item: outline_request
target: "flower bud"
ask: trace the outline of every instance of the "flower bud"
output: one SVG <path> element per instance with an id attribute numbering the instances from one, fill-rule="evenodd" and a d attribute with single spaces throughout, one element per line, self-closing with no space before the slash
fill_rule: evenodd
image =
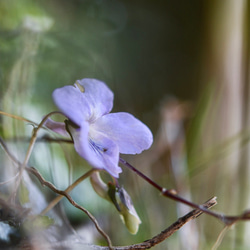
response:
<path id="1" fill-rule="evenodd" d="M 135 209 L 132 201 L 131 198 L 124 188 L 118 187 L 113 183 L 110 182 L 107 184 L 103 182 L 99 174 L 99 172 L 94 172 L 90 178 L 92 186 L 98 195 L 114 204 L 119 213 L 121 218 L 123 222 L 126 226 L 128 230 L 131 234 L 135 234 L 138 232 L 139 226 L 141 223 L 141 221 Z"/>

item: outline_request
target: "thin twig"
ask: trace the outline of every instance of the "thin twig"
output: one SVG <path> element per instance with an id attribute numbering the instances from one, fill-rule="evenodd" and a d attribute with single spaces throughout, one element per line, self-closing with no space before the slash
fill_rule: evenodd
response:
<path id="1" fill-rule="evenodd" d="M 154 187 L 160 191 L 162 195 L 169 198 L 174 200 L 185 204 L 196 209 L 199 209 L 205 213 L 210 215 L 218 219 L 224 223 L 225 225 L 229 225 L 229 226 L 237 222 L 237 221 L 250 220 L 250 213 L 244 213 L 240 215 L 233 216 L 229 216 L 211 211 L 203 207 L 185 199 L 177 195 L 175 190 L 163 188 L 141 172 L 126 161 L 124 159 L 120 158 L 120 163 L 127 167 L 133 171 L 138 175 L 145 180 Z M 65 142 L 66 143 L 73 143 L 72 140 L 64 139 L 55 139 L 48 137 L 44 137 L 46 138 L 40 138 L 39 141 L 41 141 L 45 140 L 49 142 L 54 142 L 61 143 Z"/>
<path id="2" fill-rule="evenodd" d="M 203 212 L 198 209 L 195 209 L 190 212 L 184 216 L 179 218 L 179 219 L 166 229 L 159 234 L 150 239 L 140 243 L 127 246 L 113 246 L 113 250 L 140 250 L 149 249 L 159 244 L 168 238 L 181 228 L 183 226 L 190 221 L 197 218 L 199 216 L 203 213 Z M 52 243 L 51 245 L 47 245 L 47 247 L 51 247 L 51 246 L 56 249 L 58 249 L 64 247 L 71 247 L 73 246 L 75 242 L 66 241 L 62 241 L 60 242 Z M 208 209 L 212 207 L 217 204 L 216 197 L 213 197 L 203 204 L 202 206 L 207 208 Z M 90 245 L 88 249 L 104 250 L 108 249 L 105 247 Z"/>
<path id="3" fill-rule="evenodd" d="M 40 182 L 41 184 L 46 186 L 56 193 L 60 195 L 59 197 L 63 196 L 67 198 L 71 204 L 82 211 L 87 214 L 87 216 L 91 219 L 99 233 L 105 238 L 108 244 L 109 248 L 109 249 L 113 249 L 112 247 L 112 243 L 108 235 L 102 230 L 94 216 L 87 210 L 81 206 L 76 203 L 67 192 L 58 189 L 51 183 L 45 180 L 39 172 L 34 168 L 25 166 L 25 170 L 30 173 L 36 176 Z M 11 153 L 1 137 L 0 138 L 0 143 L 3 148 L 5 152 L 10 158 L 11 160 L 20 166 L 22 165 Z M 81 179 L 83 179 L 84 175 L 77 180 L 76 180 L 75 184 L 72 184 L 73 186 L 68 188 L 70 189 L 68 190 L 66 189 L 68 192 L 72 190 L 73 187 L 74 186 L 78 184 Z M 86 173 L 87 175 L 92 173 L 92 171 L 88 171 L 90 172 Z"/>
<path id="4" fill-rule="evenodd" d="M 38 142 L 41 143 L 45 142 L 48 143 L 66 143 L 73 144 L 73 141 L 70 139 L 58 138 L 54 138 L 46 134 L 40 137 L 37 137 L 36 142 L 37 144 Z M 26 142 L 24 143 L 30 142 L 30 137 L 24 136 L 23 137 L 13 138 L 5 138 L 5 142 L 16 142 L 18 139 L 18 142 Z M 42 127 L 47 130 L 49 130 L 45 127 Z"/>
<path id="5" fill-rule="evenodd" d="M 39 125 L 38 124 L 28 119 L 24 118 L 23 117 L 11 114 L 5 112 L 0 110 L 0 114 L 14 119 L 27 122 L 35 125 Z"/>
<path id="6" fill-rule="evenodd" d="M 141 243 L 128 246 L 114 247 L 115 250 L 122 250 L 143 249 L 148 249 L 160 243 L 168 238 L 181 228 L 183 226 L 191 220 L 195 219 L 203 213 L 200 209 L 195 209 L 190 212 L 184 216 L 179 218 L 179 219 L 166 229 L 159 234 L 150 239 L 145 241 Z M 216 197 L 213 197 L 203 204 L 202 206 L 208 209 L 212 207 L 217 204 Z"/>
<path id="7" fill-rule="evenodd" d="M 12 197 L 13 199 L 16 197 L 17 191 L 20 185 L 22 177 L 22 172 L 23 174 L 24 169 L 27 165 L 34 147 L 37 138 L 37 134 L 39 130 L 44 124 L 48 118 L 52 115 L 57 114 L 62 114 L 61 112 L 55 111 L 46 115 L 39 124 L 38 126 L 33 129 L 33 135 L 32 135 L 28 149 L 26 153 L 25 158 L 23 162 L 20 167 L 19 171 L 19 175 L 16 181 L 16 186 L 13 193 Z"/>
<path id="8" fill-rule="evenodd" d="M 216 218 L 223 222 L 224 224 L 228 226 L 232 225 L 238 221 L 245 220 L 250 220 L 250 213 L 246 212 L 240 215 L 236 216 L 228 216 L 211 211 L 201 205 L 198 205 L 179 196 L 178 196 L 176 191 L 174 190 L 164 188 L 159 185 L 149 178 L 126 161 L 124 159 L 120 158 L 120 162 L 145 180 L 150 184 L 160 191 L 163 196 L 170 198 L 178 202 L 180 202 L 194 208 L 199 210 Z M 16 119 L 25 121 L 30 122 L 34 124 L 33 122 L 18 116 L 11 115 L 7 113 L 0 111 L 0 114 L 2 114 Z M 39 128 L 42 127 L 43 122 L 39 124 Z M 22 166 L 26 166 L 26 164 L 24 164 L 26 160 L 25 160 Z M 27 151 L 26 159 L 30 157 L 27 157 L 28 153 Z M 65 141 L 70 143 L 70 141 Z"/>
<path id="9" fill-rule="evenodd" d="M 169 198 L 174 200 L 185 204 L 196 209 L 199 209 L 205 213 L 210 215 L 218 219 L 224 223 L 225 225 L 229 225 L 229 226 L 237 222 L 237 221 L 246 220 L 250 220 L 250 213 L 244 213 L 240 215 L 233 216 L 229 216 L 211 211 L 205 208 L 190 201 L 186 200 L 181 197 L 177 195 L 175 190 L 163 188 L 141 172 L 126 161 L 124 159 L 120 158 L 120 162 L 127 167 L 133 171 L 138 175 L 145 180 L 154 187 L 160 191 L 162 195 Z M 66 143 L 73 143 L 72 140 L 64 139 L 55 139 L 48 137 L 43 137 L 45 138 L 40 138 L 39 141 L 41 141 L 45 140 L 49 142 Z"/>
<path id="10" fill-rule="evenodd" d="M 94 169 L 92 169 L 90 170 L 79 178 L 66 189 L 63 191 L 67 193 L 71 192 L 78 184 L 79 184 L 85 179 L 89 177 L 94 171 L 97 171 Z M 58 196 L 48 204 L 48 206 L 39 214 L 43 215 L 45 214 L 50 210 L 65 196 L 62 195 L 60 195 Z"/>
<path id="11" fill-rule="evenodd" d="M 44 187 L 44 185 L 46 186 L 56 193 L 67 198 L 70 203 L 75 207 L 81 210 L 88 215 L 88 216 L 93 222 L 96 228 L 99 232 L 106 240 L 110 249 L 113 249 L 112 244 L 112 243 L 109 237 L 100 227 L 97 221 L 93 215 L 87 210 L 75 202 L 67 192 L 57 189 L 53 184 L 45 180 L 42 176 L 35 168 L 31 167 L 25 167 L 25 171 L 26 170 L 36 176 L 37 178 Z"/>

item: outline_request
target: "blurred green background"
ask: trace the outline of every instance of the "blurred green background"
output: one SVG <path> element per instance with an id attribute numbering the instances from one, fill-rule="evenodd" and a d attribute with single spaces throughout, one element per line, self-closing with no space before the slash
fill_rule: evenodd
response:
<path id="1" fill-rule="evenodd" d="M 149 126 L 154 134 L 155 140 L 151 149 L 138 156 L 123 156 L 131 163 L 166 188 L 174 188 L 183 196 L 199 204 L 214 196 L 218 197 L 218 205 L 213 209 L 228 214 L 239 214 L 250 207 L 249 190 L 250 167 L 249 162 L 249 107 L 250 103 L 249 78 L 249 1 L 237 0 L 205 1 L 136 0 L 132 1 L 98 0 L 36 0 L 0 0 L 0 109 L 6 112 L 24 117 L 39 123 L 44 115 L 56 109 L 50 94 L 55 88 L 73 84 L 77 79 L 88 78 L 96 78 L 106 82 L 115 94 L 114 111 L 130 112 Z M 142 221 L 138 234 L 134 236 L 130 235 L 117 216 L 112 215 L 116 209 L 94 193 L 88 181 L 81 184 L 73 193 L 74 199 L 92 212 L 109 235 L 115 245 L 127 245 L 140 242 L 153 237 L 191 209 L 163 197 L 147 183 L 124 167 L 119 182 L 129 193 L 134 201 L 135 207 Z M 38 142 L 31 160 L 32 164 L 39 169 L 44 176 L 61 188 L 65 188 L 76 178 L 90 167 L 74 151 L 71 146 L 64 145 L 64 155 L 60 147 Z M 192 224 L 186 226 L 155 249 L 210 249 L 216 241 L 223 227 L 221 223 L 205 214 Z M 250 243 L 248 223 L 239 223 L 227 233 L 220 244 L 220 249 L 249 249 Z M 1 116 L 1 136 L 10 144 L 12 139 L 31 135 L 31 127 Z M 75 228 L 84 228 L 91 224 L 84 214 L 71 208 L 67 201 L 63 201 L 65 211 Z M 90 243 L 99 244 L 102 239 L 92 227 L 86 241 Z M 24 141 L 19 141 L 14 151 L 22 158 L 25 152 Z M 65 155 L 69 163 L 64 159 Z"/>

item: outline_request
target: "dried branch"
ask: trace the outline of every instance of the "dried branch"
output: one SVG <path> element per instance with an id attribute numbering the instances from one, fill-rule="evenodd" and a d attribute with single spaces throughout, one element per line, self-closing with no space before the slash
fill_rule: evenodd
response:
<path id="1" fill-rule="evenodd" d="M 157 235 L 152 238 L 141 243 L 131 245 L 127 246 L 114 246 L 113 249 L 116 250 L 138 250 L 149 249 L 164 241 L 172 235 L 188 222 L 194 219 L 195 219 L 203 213 L 203 212 L 198 209 L 195 209 L 190 212 L 182 217 L 179 218 L 179 219 L 166 229 Z M 204 208 L 209 209 L 212 207 L 217 204 L 216 197 L 213 197 L 206 202 L 202 205 Z M 70 243 L 66 241 L 67 242 L 58 242 L 56 246 L 52 245 L 56 247 L 66 246 L 70 247 Z M 107 247 L 95 246 L 90 246 L 90 249 L 101 250 L 107 250 Z"/>
<path id="2" fill-rule="evenodd" d="M 146 176 L 141 172 L 126 161 L 124 159 L 120 158 L 120 162 L 125 166 L 129 168 L 146 181 L 160 191 L 162 195 L 169 198 L 187 205 L 196 209 L 198 209 L 218 219 L 224 223 L 225 225 L 229 226 L 237 222 L 238 221 L 250 220 L 250 212 L 248 211 L 245 212 L 240 215 L 233 216 L 229 216 L 211 211 L 199 205 L 185 199 L 177 195 L 177 193 L 175 190 L 169 189 L 162 187 Z M 48 136 L 42 136 L 44 137 L 38 138 L 38 142 L 47 141 L 45 142 L 54 143 L 73 143 L 73 141 L 72 140 L 57 138 L 59 139 L 55 139 Z"/>
<path id="3" fill-rule="evenodd" d="M 131 245 L 132 246 L 116 247 L 113 249 L 118 250 L 123 250 L 142 249 L 147 249 L 151 248 L 156 245 L 168 238 L 177 231 L 183 226 L 190 221 L 197 218 L 199 216 L 203 213 L 203 212 L 198 209 L 195 209 L 190 212 L 184 216 L 179 218 L 179 219 L 166 229 L 151 239 L 147 240 L 142 243 Z M 202 205 L 204 208 L 208 209 L 212 207 L 217 204 L 216 197 L 213 197 Z"/>
<path id="4" fill-rule="evenodd" d="M 203 213 L 203 212 L 198 209 L 195 209 L 190 212 L 184 216 L 179 218 L 179 219 L 166 229 L 157 235 L 152 238 L 141 243 L 131 245 L 127 246 L 113 246 L 112 250 L 130 250 L 149 249 L 162 242 L 168 238 L 181 228 L 183 226 L 190 221 L 197 218 L 199 216 Z M 83 247 L 84 242 L 73 241 L 73 242 L 69 240 L 70 241 L 63 241 L 48 243 L 44 243 L 46 244 L 41 246 L 41 243 L 39 243 L 41 247 L 44 247 L 48 248 L 53 247 L 53 249 L 70 248 L 75 247 L 73 246 L 79 247 Z M 212 207 L 217 204 L 216 199 L 216 197 L 213 197 L 202 205 L 204 207 L 208 209 Z M 88 249 L 102 250 L 106 250 L 109 248 L 100 246 L 92 245 L 88 245 Z"/>
<path id="5" fill-rule="evenodd" d="M 237 222 L 238 221 L 250 220 L 250 212 L 248 211 L 245 212 L 240 215 L 233 216 L 229 216 L 211 211 L 202 206 L 199 205 L 185 199 L 177 195 L 177 193 L 175 190 L 169 189 L 162 187 L 146 176 L 141 172 L 126 161 L 124 159 L 120 158 L 120 163 L 129 168 L 146 181 L 151 185 L 160 191 L 162 195 L 169 198 L 187 205 L 196 209 L 198 209 L 209 215 L 210 215 L 218 219 L 224 223 L 225 225 L 229 226 Z M 72 140 L 57 138 L 59 139 L 55 139 L 48 136 L 44 136 L 44 137 L 38 139 L 39 142 L 46 141 L 51 143 L 55 142 L 56 143 L 73 143 L 73 141 Z M 0 142 L 3 147 L 3 141 L 1 140 Z"/>
<path id="6" fill-rule="evenodd" d="M 37 178 L 43 186 L 47 186 L 49 188 L 54 192 L 62 196 L 66 197 L 71 204 L 75 207 L 82 211 L 91 219 L 99 233 L 105 238 L 108 244 L 109 248 L 109 249 L 113 249 L 112 247 L 112 243 L 109 237 L 100 227 L 97 221 L 93 215 L 87 210 L 75 202 L 67 192 L 57 189 L 53 184 L 45 180 L 42 176 L 35 168 L 31 167 L 25 167 L 25 171 L 26 170 L 30 173 L 36 176 Z"/>
<path id="7" fill-rule="evenodd" d="M 83 176 L 86 178 L 86 175 L 93 173 L 90 171 L 81 177 L 74 183 L 70 186 L 64 191 L 58 189 L 51 183 L 45 180 L 39 172 L 34 168 L 25 166 L 24 169 L 28 172 L 36 176 L 37 178 L 43 186 L 47 186 L 49 188 L 54 192 L 60 195 L 58 199 L 60 199 L 58 200 L 56 199 L 57 203 L 60 200 L 62 196 L 67 198 L 70 203 L 75 207 L 82 211 L 91 219 L 99 233 L 105 238 L 108 244 L 109 248 L 109 249 L 113 249 L 112 247 L 112 243 L 108 235 L 102 230 L 94 216 L 87 210 L 75 202 L 67 192 L 71 191 L 79 182 L 81 179 L 82 181 Z M 21 164 L 11 153 L 8 148 L 5 144 L 1 137 L 0 138 L 0 143 L 6 153 L 10 158 L 11 160 L 17 164 L 17 165 L 22 166 L 22 162 Z"/>
<path id="8" fill-rule="evenodd" d="M 207 209 L 216 204 L 215 198 L 213 198 L 215 203 L 212 205 L 207 204 L 199 205 L 185 199 L 177 195 L 176 191 L 162 187 L 146 176 L 126 161 L 120 157 L 120 163 L 129 168 L 155 188 L 160 191 L 162 195 L 169 198 L 187 205 L 196 209 L 181 218 L 171 226 L 153 238 L 142 243 L 130 246 L 122 247 L 116 247 L 115 249 L 119 250 L 136 249 L 147 249 L 159 243 L 167 238 L 171 235 L 177 230 L 190 220 L 195 218 L 201 214 L 201 213 L 205 213 L 218 219 L 223 222 L 227 226 L 232 225 L 239 221 L 246 220 L 250 220 L 250 212 L 247 211 L 237 216 L 229 216 L 211 211 Z M 50 114 L 54 114 L 54 111 L 44 118 L 40 124 L 34 129 L 34 133 L 31 139 L 29 148 L 26 155 L 25 159 L 23 163 L 18 163 L 20 170 L 20 175 L 17 183 L 19 183 L 19 179 L 21 178 L 21 174 L 24 169 L 33 174 L 38 178 L 42 185 L 46 185 L 48 187 L 53 191 L 58 194 L 67 198 L 73 206 L 74 206 L 86 213 L 94 223 L 97 229 L 106 239 L 108 243 L 110 249 L 112 249 L 112 245 L 110 240 L 108 236 L 102 231 L 94 217 L 86 210 L 73 201 L 66 191 L 62 191 L 55 188 L 54 185 L 44 179 L 36 169 L 27 167 L 27 165 L 32 149 L 37 138 L 37 132 L 43 125 L 43 124 Z M 43 137 L 38 141 L 56 142 L 73 143 L 70 140 L 52 139 L 49 137 Z M 0 113 L 16 119 L 21 120 L 35 124 L 29 120 L 7 114 L 1 111 Z M 8 153 L 7 147 L 4 145 L 3 141 L 0 141 L 6 152 Z M 105 247 L 100 249 L 106 249 Z M 17 160 L 14 161 L 18 162 Z"/>
<path id="9" fill-rule="evenodd" d="M 64 192 L 69 193 L 71 191 L 80 183 L 85 179 L 89 177 L 94 171 L 97 171 L 94 169 L 89 170 L 87 173 L 86 173 L 80 177 L 74 182 L 69 186 L 68 187 L 68 188 L 64 190 Z M 58 195 L 60 196 L 57 196 L 54 200 L 49 203 L 49 205 L 40 213 L 43 215 L 45 214 L 50 210 L 65 196 L 61 195 Z"/>

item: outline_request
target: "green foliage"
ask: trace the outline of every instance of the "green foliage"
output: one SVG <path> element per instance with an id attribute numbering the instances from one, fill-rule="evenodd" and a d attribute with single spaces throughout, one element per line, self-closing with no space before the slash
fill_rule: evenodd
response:
<path id="1" fill-rule="evenodd" d="M 28 0 L 22 0 L 18 1 L 14 0 L 1 0 L 0 3 L 0 17 L 1 29 L 6 30 L 13 30 L 19 28 L 21 23 L 22 23 L 25 16 L 28 15 L 39 16 L 43 16 L 45 13 L 43 9 L 38 5 L 36 1 Z"/>

